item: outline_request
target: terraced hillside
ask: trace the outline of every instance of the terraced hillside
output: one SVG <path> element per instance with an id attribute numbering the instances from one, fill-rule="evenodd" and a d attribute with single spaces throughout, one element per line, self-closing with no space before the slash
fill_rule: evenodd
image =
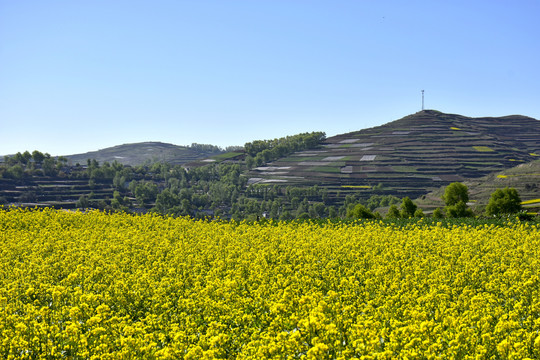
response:
<path id="1" fill-rule="evenodd" d="M 430 110 L 425 110 L 381 126 L 327 138 L 320 149 L 300 152 L 261 167 L 256 168 L 249 172 L 249 184 L 317 185 L 326 187 L 335 196 L 351 192 L 368 197 L 375 192 L 379 194 L 392 194 L 400 197 L 407 196 L 415 198 L 453 182 L 476 178 L 540 158 L 540 120 L 518 115 L 495 118 L 472 118 Z"/>
<path id="2" fill-rule="evenodd" d="M 77 200 L 82 196 L 86 196 L 98 200 L 110 200 L 113 196 L 114 189 L 112 184 L 112 180 L 103 179 L 94 181 L 91 185 L 87 179 L 68 179 L 53 177 L 40 178 L 40 176 L 22 180 L 4 179 L 0 179 L 0 195 L 5 202 L 9 204 L 16 204 L 20 206 L 31 207 L 53 207 L 67 209 L 71 209 L 76 207 Z"/>
<path id="3" fill-rule="evenodd" d="M 194 144 L 191 146 L 180 146 L 166 143 L 156 142 L 141 142 L 143 143 L 125 144 L 86 153 L 64 156 L 73 164 L 86 164 L 87 159 L 96 159 L 99 163 L 116 161 L 125 165 L 130 165 L 134 166 L 149 162 L 165 162 L 170 164 L 179 165 L 206 158 L 223 153 L 218 147 L 210 145 L 198 144 Z"/>

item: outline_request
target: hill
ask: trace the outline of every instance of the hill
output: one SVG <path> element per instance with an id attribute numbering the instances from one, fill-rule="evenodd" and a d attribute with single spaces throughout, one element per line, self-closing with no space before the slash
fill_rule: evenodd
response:
<path id="1" fill-rule="evenodd" d="M 257 140 L 246 144 L 243 150 L 224 152 L 215 146 L 194 144 L 188 147 L 153 142 L 123 145 L 90 153 L 55 158 L 39 153 L 17 153 L 0 164 L 0 204 L 23 206 L 52 206 L 60 208 L 93 208 L 139 212 L 156 211 L 164 214 L 187 215 L 198 217 L 217 215 L 224 218 L 255 219 L 266 216 L 276 219 L 342 217 L 357 203 L 363 203 L 371 209 L 388 207 L 407 195 L 425 210 L 439 206 L 443 187 L 454 181 L 466 182 L 473 200 L 481 208 L 495 188 L 507 186 L 517 187 L 523 200 L 538 200 L 540 156 L 540 121 L 519 115 L 496 118 L 474 118 L 426 110 L 377 127 L 326 138 L 323 132 L 304 133 L 273 140 Z M 97 162 L 87 162 L 87 158 L 96 158 Z M 134 167 L 122 164 L 147 165 Z"/>
<path id="2" fill-rule="evenodd" d="M 146 163 L 162 162 L 179 165 L 209 157 L 215 155 L 224 153 L 219 147 L 211 145 L 193 144 L 190 146 L 180 146 L 166 143 L 156 142 L 142 142 L 140 143 L 125 144 L 86 153 L 64 156 L 73 164 L 80 163 L 81 165 L 86 163 L 88 159 L 95 159 L 101 163 L 106 161 L 111 163 L 116 161 L 125 165 L 140 165 Z"/>
<path id="3" fill-rule="evenodd" d="M 360 197 L 368 197 L 375 193 L 415 198 L 453 182 L 474 179 L 540 158 L 540 121 L 520 115 L 474 118 L 431 110 L 425 110 L 381 126 L 331 137 L 322 142 L 319 149 L 298 152 L 268 164 L 252 169 L 248 174 L 250 184 L 312 185 L 317 184 L 328 189 L 329 193 L 339 197 L 351 192 Z"/>

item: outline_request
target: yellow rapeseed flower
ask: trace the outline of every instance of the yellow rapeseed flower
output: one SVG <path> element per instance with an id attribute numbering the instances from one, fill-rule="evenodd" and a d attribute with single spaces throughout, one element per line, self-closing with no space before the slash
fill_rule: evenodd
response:
<path id="1" fill-rule="evenodd" d="M 195 220 L 147 215 L 109 214 L 93 210 L 87 213 L 46 210 L 2 209 L 0 213 L 0 352 L 3 358 L 160 359 L 268 358 L 345 359 L 441 358 L 470 359 L 497 358 L 520 359 L 540 357 L 540 304 L 539 300 L 540 236 L 537 226 L 517 221 L 499 225 L 474 226 L 414 223 L 400 227 L 375 221 L 348 223 L 256 223 Z"/>

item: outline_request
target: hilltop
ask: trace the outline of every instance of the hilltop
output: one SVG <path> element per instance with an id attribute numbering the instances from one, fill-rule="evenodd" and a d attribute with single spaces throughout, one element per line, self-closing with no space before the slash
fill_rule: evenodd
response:
<path id="1" fill-rule="evenodd" d="M 140 165 L 146 163 L 162 162 L 179 165 L 213 156 L 225 152 L 218 147 L 213 145 L 193 144 L 190 146 L 180 146 L 166 143 L 156 142 L 143 142 L 139 143 L 125 144 L 86 153 L 64 156 L 73 164 L 86 164 L 88 159 L 94 159 L 101 163 L 106 161 L 111 163 L 116 161 L 125 165 Z"/>
<path id="2" fill-rule="evenodd" d="M 380 126 L 331 137 L 322 142 L 320 148 L 298 152 L 265 165 L 252 169 L 249 173 L 249 184 L 272 184 L 306 186 L 317 184 L 326 188 L 336 196 L 351 193 L 367 198 L 373 193 L 415 198 L 453 182 L 477 178 L 540 158 L 540 121 L 520 115 L 474 118 L 431 110 L 425 110 Z"/>

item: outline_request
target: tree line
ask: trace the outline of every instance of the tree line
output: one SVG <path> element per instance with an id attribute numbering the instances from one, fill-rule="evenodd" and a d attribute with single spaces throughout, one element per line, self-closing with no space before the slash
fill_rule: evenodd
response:
<path id="1" fill-rule="evenodd" d="M 310 133 L 303 133 L 271 140 L 258 140 L 246 143 L 244 149 L 247 155 L 245 161 L 247 168 L 250 169 L 256 166 L 260 166 L 266 163 L 289 155 L 295 152 L 310 149 L 318 148 L 320 143 L 325 139 L 325 132 L 312 132 Z"/>
<path id="2" fill-rule="evenodd" d="M 83 179 L 88 181 L 88 187 L 94 189 L 100 184 L 107 184 L 111 194 L 100 198 L 93 192 L 79 196 L 76 206 L 80 208 L 97 208 L 113 211 L 157 212 L 166 215 L 200 217 L 219 217 L 240 220 L 244 219 L 253 220 L 264 218 L 285 220 L 315 218 L 384 218 L 374 209 L 383 208 L 388 209 L 383 217 L 391 219 L 425 217 L 424 212 L 408 197 L 401 199 L 391 195 L 375 194 L 366 199 L 349 194 L 343 198 L 331 196 L 326 188 L 315 185 L 302 187 L 270 185 L 247 185 L 248 178 L 242 173 L 249 167 L 248 160 L 260 157 L 266 162 L 274 156 L 317 147 L 325 133 L 306 133 L 290 137 L 266 141 L 257 141 L 245 144 L 246 156 L 245 162 L 233 163 L 213 163 L 205 166 L 188 169 L 178 165 L 159 163 L 136 166 L 128 166 L 117 162 L 100 164 L 96 159 L 90 160 L 84 165 L 69 165 L 67 159 L 62 157 L 55 158 L 38 151 L 18 153 L 11 157 L 6 157 L 0 165 L 0 178 L 23 180 L 34 177 L 58 177 L 68 179 Z M 467 186 L 460 183 L 453 183 L 446 187 L 443 198 L 446 207 L 433 211 L 432 216 L 436 218 L 473 217 L 473 212 L 467 205 L 469 199 Z M 485 212 L 488 217 L 522 213 L 520 196 L 514 188 L 497 189 L 492 195 Z"/>

